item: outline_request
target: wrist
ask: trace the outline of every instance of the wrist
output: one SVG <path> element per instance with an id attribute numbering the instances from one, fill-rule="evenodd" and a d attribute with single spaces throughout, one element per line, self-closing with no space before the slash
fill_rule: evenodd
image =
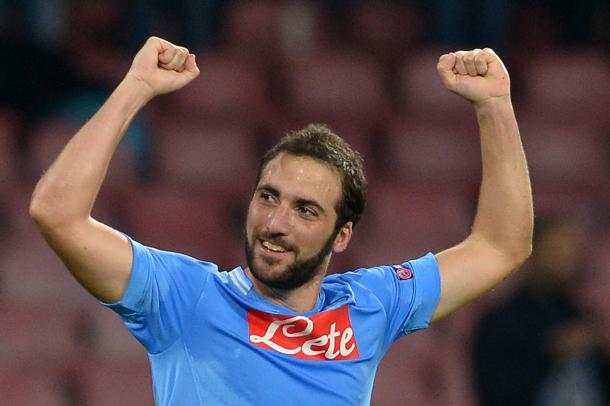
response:
<path id="1" fill-rule="evenodd" d="M 156 96 L 156 94 L 150 85 L 144 81 L 138 78 L 128 74 L 122 81 L 117 88 L 117 91 L 121 91 L 125 92 L 128 96 L 138 107 L 142 107 L 148 102 Z"/>
<path id="2" fill-rule="evenodd" d="M 510 95 L 504 95 L 506 96 L 491 97 L 481 101 L 473 102 L 474 107 L 477 115 L 482 115 L 498 113 L 503 111 L 512 110 L 512 104 L 511 100 Z"/>
<path id="3" fill-rule="evenodd" d="M 491 126 L 495 128 L 494 131 L 498 131 L 498 128 L 508 125 L 516 124 L 515 114 L 510 97 L 509 95 L 498 97 L 490 98 L 480 103 L 474 104 L 476 117 L 480 128 Z"/>

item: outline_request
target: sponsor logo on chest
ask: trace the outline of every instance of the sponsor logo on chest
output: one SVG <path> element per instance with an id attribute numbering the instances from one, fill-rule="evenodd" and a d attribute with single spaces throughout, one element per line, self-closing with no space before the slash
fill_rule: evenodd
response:
<path id="1" fill-rule="evenodd" d="M 302 316 L 291 316 L 271 314 L 254 309 L 248 310 L 249 339 L 250 343 L 258 347 L 276 351 L 280 353 L 307 360 L 342 360 L 355 359 L 359 357 L 357 345 L 349 317 L 348 306 L 319 313 L 310 317 Z"/>

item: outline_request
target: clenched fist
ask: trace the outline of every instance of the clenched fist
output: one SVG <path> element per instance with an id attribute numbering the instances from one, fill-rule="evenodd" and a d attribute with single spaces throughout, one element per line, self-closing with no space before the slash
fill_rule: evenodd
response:
<path id="1" fill-rule="evenodd" d="M 442 55 L 437 65 L 437 69 L 445 86 L 451 91 L 462 96 L 476 105 L 480 105 L 490 100 L 498 98 L 508 98 L 510 94 L 510 81 L 508 73 L 503 63 L 493 50 L 489 48 L 466 51 L 458 51 Z"/>
<path id="2" fill-rule="evenodd" d="M 126 80 L 134 80 L 145 87 L 145 91 L 148 95 L 151 98 L 157 95 L 171 92 L 180 89 L 199 75 L 199 70 L 196 63 L 194 54 L 189 53 L 188 49 L 173 44 L 167 41 L 157 37 L 150 37 L 136 55 L 133 61 L 130 69 L 126 76 Z"/>

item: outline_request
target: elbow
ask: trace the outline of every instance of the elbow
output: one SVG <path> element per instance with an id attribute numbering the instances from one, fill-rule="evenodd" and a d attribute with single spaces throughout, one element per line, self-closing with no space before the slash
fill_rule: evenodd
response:
<path id="1" fill-rule="evenodd" d="M 524 241 L 520 244 L 509 251 L 508 250 L 508 255 L 513 265 L 513 269 L 516 269 L 522 266 L 529 258 L 532 254 L 533 248 L 531 239 L 529 239 Z"/>
<path id="2" fill-rule="evenodd" d="M 39 196 L 38 190 L 35 189 L 30 199 L 29 208 L 29 216 L 38 224 L 45 216 L 44 204 L 43 204 L 42 200 Z"/>
<path id="3" fill-rule="evenodd" d="M 531 242 L 522 248 L 516 256 L 516 260 L 517 266 L 518 267 L 522 266 L 529 258 L 532 254 L 533 249 L 532 246 Z"/>
<path id="4" fill-rule="evenodd" d="M 44 235 L 49 235 L 56 234 L 61 229 L 70 223 L 69 222 L 59 209 L 43 199 L 36 198 L 32 197 L 29 207 L 29 215 L 36 225 L 39 231 Z"/>
<path id="5" fill-rule="evenodd" d="M 479 236 L 478 241 L 484 241 L 486 246 L 496 253 L 497 257 L 500 258 L 504 269 L 510 270 L 511 272 L 521 267 L 528 259 L 532 253 L 532 239 L 527 237 L 515 239 L 507 239 L 493 240 Z"/>
<path id="6" fill-rule="evenodd" d="M 66 205 L 59 195 L 52 193 L 39 183 L 33 193 L 29 205 L 29 216 L 36 224 L 41 231 L 54 229 L 62 226 L 66 221 L 68 217 L 66 214 Z"/>
<path id="7" fill-rule="evenodd" d="M 32 194 L 29 205 L 29 215 L 43 234 L 52 234 L 71 227 L 88 219 L 90 215 L 90 209 L 86 202 L 79 198 L 73 188 L 67 188 L 62 184 L 49 178 L 47 173 L 38 183 Z"/>
<path id="8" fill-rule="evenodd" d="M 522 239 L 521 249 L 519 251 L 520 266 L 527 261 L 533 252 L 533 219 L 530 226 L 527 230 L 524 237 Z"/>
<path id="9" fill-rule="evenodd" d="M 29 205 L 29 215 L 32 220 L 36 223 L 39 228 L 44 227 L 45 224 L 51 222 L 52 215 L 52 211 L 49 207 L 49 205 L 36 189 L 32 195 Z"/>

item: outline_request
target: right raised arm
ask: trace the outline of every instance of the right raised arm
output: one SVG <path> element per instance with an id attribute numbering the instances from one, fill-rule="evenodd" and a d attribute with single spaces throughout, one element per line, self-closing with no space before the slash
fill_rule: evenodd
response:
<path id="1" fill-rule="evenodd" d="M 37 184 L 30 203 L 30 214 L 48 243 L 83 287 L 102 301 L 115 302 L 121 299 L 129 281 L 133 259 L 130 244 L 122 234 L 91 218 L 90 214 L 112 156 L 121 139 L 136 113 L 150 100 L 157 95 L 179 89 L 198 76 L 199 72 L 195 62 L 195 56 L 187 50 L 156 37 L 151 37 L 137 54 L 128 73 L 99 111 L 75 134 Z"/>

